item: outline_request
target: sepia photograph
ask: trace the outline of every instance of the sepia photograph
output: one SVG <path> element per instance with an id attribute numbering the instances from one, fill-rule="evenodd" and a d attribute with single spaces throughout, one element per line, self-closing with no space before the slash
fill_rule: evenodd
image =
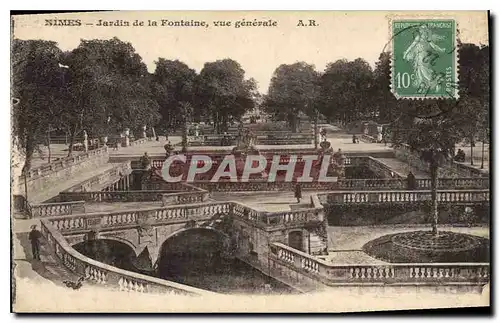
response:
<path id="1" fill-rule="evenodd" d="M 11 149 L 11 262 L 12 312 L 20 313 L 328 313 L 490 307 L 490 135 L 490 12 L 486 11 L 113 11 L 11 15 L 10 73 Z"/>

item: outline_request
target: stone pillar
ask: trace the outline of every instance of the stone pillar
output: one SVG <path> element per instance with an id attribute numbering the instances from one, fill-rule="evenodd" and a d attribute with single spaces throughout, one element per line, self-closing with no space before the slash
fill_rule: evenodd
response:
<path id="1" fill-rule="evenodd" d="M 83 131 L 84 140 L 83 138 L 84 151 L 87 152 L 88 152 L 88 136 L 86 130 Z"/>

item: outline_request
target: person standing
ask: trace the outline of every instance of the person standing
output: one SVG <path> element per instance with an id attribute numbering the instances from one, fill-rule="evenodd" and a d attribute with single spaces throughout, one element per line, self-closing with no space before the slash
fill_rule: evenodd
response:
<path id="1" fill-rule="evenodd" d="M 297 183 L 295 187 L 295 196 L 297 200 L 297 203 L 300 203 L 302 196 L 302 192 L 300 183 Z"/>
<path id="2" fill-rule="evenodd" d="M 414 190 L 416 187 L 416 179 L 413 173 L 412 174 L 411 170 L 407 176 L 407 189 L 410 190 Z"/>
<path id="3" fill-rule="evenodd" d="M 29 239 L 31 242 L 33 259 L 38 260 L 40 260 L 40 240 L 42 236 L 41 232 L 37 230 L 37 226 L 33 225 L 29 234 Z"/>

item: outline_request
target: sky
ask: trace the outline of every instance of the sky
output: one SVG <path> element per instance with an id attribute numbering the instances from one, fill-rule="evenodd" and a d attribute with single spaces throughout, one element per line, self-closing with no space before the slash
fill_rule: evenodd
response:
<path id="1" fill-rule="evenodd" d="M 124 41 L 130 42 L 141 56 L 151 72 L 155 70 L 155 62 L 160 57 L 167 59 L 178 59 L 198 72 L 202 69 L 205 62 L 228 58 L 238 61 L 246 72 L 246 78 L 252 77 L 257 81 L 259 92 L 266 93 L 274 70 L 281 64 L 291 64 L 301 60 L 314 65 L 318 71 L 323 71 L 328 63 L 341 59 L 353 60 L 359 57 L 363 58 L 373 67 L 381 52 L 390 49 L 390 19 L 418 19 L 431 18 L 456 19 L 460 40 L 465 43 L 488 44 L 488 20 L 486 11 L 433 12 L 353 11 L 338 12 L 334 11 L 271 11 L 209 12 L 124 11 L 114 12 L 15 16 L 13 36 L 20 39 L 39 39 L 56 41 L 62 50 L 71 50 L 79 45 L 81 39 L 109 39 L 115 36 Z M 177 27 L 161 26 L 162 19 L 171 21 L 190 20 L 205 21 L 209 27 Z M 81 19 L 82 26 L 45 26 L 45 19 Z M 276 27 L 234 27 L 235 22 L 244 20 L 249 21 L 276 21 Z M 122 23 L 128 21 L 132 26 L 98 26 L 100 20 Z M 232 25 L 228 27 L 215 27 L 213 21 L 231 21 Z M 316 26 L 298 26 L 300 19 L 307 25 L 310 19 L 315 21 Z M 155 20 L 159 26 L 148 26 L 148 20 Z M 144 26 L 133 26 L 135 20 L 144 22 Z"/>

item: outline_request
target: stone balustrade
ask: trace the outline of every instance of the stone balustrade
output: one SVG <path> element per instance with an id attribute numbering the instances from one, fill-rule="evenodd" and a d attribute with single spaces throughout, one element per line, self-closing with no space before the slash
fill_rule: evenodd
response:
<path id="1" fill-rule="evenodd" d="M 80 214 L 49 219 L 51 225 L 64 234 L 78 232 L 93 230 L 111 230 L 135 227 L 139 224 L 140 219 L 153 219 L 153 225 L 167 224 L 181 220 L 185 220 L 208 219 L 212 216 L 219 213 L 229 213 L 232 208 L 232 203 L 227 202 L 225 203 L 209 203 L 151 208 L 132 210 L 126 210 L 111 212 L 107 212 L 84 214 Z"/>
<path id="2" fill-rule="evenodd" d="M 50 174 L 72 166 L 80 163 L 96 156 L 101 156 L 107 154 L 107 147 L 103 147 L 98 149 L 92 150 L 72 156 L 57 160 L 53 162 L 48 164 L 44 164 L 38 167 L 32 169 L 28 172 L 27 176 L 27 180 L 30 181 L 42 177 L 46 176 Z M 19 177 L 19 181 L 22 182 L 24 181 L 24 175 Z"/>
<path id="3" fill-rule="evenodd" d="M 337 183 L 337 189 L 361 189 L 365 190 L 380 189 L 384 190 L 389 189 L 397 189 L 402 190 L 407 188 L 407 182 L 405 178 L 392 179 L 384 179 L 339 179 Z M 438 179 L 437 186 L 438 189 L 484 189 L 489 188 L 489 178 L 481 177 L 472 177 L 470 178 L 442 178 Z M 420 190 L 426 190 L 431 189 L 431 182 L 430 178 L 417 178 L 415 181 L 416 185 L 415 189 Z"/>
<path id="4" fill-rule="evenodd" d="M 406 179 L 400 178 L 382 179 L 338 179 L 337 182 L 301 182 L 302 190 L 328 191 L 339 190 L 404 190 L 408 188 Z M 290 182 L 269 182 L 266 180 L 254 179 L 247 182 L 239 182 L 223 181 L 213 182 L 205 180 L 197 180 L 192 184 L 209 191 L 226 192 L 249 191 L 293 191 L 296 183 Z M 438 189 L 468 190 L 477 189 L 485 189 L 489 188 L 489 178 L 481 177 L 475 177 L 471 178 L 443 178 L 438 180 Z M 416 179 L 416 185 L 415 190 L 430 190 L 430 179 Z"/>
<path id="5" fill-rule="evenodd" d="M 363 265 L 350 264 L 346 265 L 330 263 L 280 243 L 271 243 L 270 248 L 270 258 L 277 262 L 282 264 L 296 272 L 320 281 L 328 285 L 363 284 L 404 284 L 437 283 L 487 283 L 490 278 L 490 264 L 484 263 L 393 263 L 370 265 Z"/>
<path id="6" fill-rule="evenodd" d="M 158 201 L 162 201 L 164 194 L 177 194 L 169 190 L 140 190 L 138 191 L 107 191 L 85 192 L 62 192 L 59 194 L 59 198 L 64 201 L 80 200 L 90 202 L 137 202 Z"/>
<path id="7" fill-rule="evenodd" d="M 102 173 L 92 177 L 65 190 L 62 192 L 83 192 L 90 191 L 94 188 L 112 180 L 117 180 L 132 173 L 132 169 L 130 161 L 120 163 L 111 169 L 107 170 Z"/>
<path id="8" fill-rule="evenodd" d="M 60 260 L 64 266 L 74 273 L 85 278 L 93 283 L 116 289 L 125 292 L 152 293 L 156 293 L 176 295 L 189 295 L 193 296 L 212 295 L 215 293 L 169 281 L 124 270 L 96 261 L 79 253 L 70 246 L 62 235 L 56 228 L 52 226 L 49 220 L 41 220 L 41 232 L 47 241 L 49 246 Z"/>
<path id="9" fill-rule="evenodd" d="M 361 134 L 361 136 L 360 136 L 362 141 L 370 143 L 377 143 L 377 139 L 376 138 L 365 134 Z"/>
<path id="10" fill-rule="evenodd" d="M 131 210 L 127 210 L 86 214 L 78 214 L 50 219 L 50 223 L 58 230 L 65 234 L 93 230 L 113 230 L 122 228 L 128 228 L 137 226 L 140 218 L 151 218 L 154 220 L 152 225 L 166 224 L 183 220 L 207 219 L 217 214 L 230 214 L 254 223 L 260 227 L 274 227 L 283 225 L 296 224 L 302 225 L 312 221 L 322 221 L 324 216 L 323 213 L 323 208 L 318 199 L 316 205 L 313 203 L 312 207 L 293 211 L 279 212 L 265 212 L 255 210 L 243 204 L 235 202 L 219 202 L 199 203 L 187 205 L 176 205 L 163 207 Z"/>
<path id="11" fill-rule="evenodd" d="M 30 218 L 39 217 L 47 217 L 56 216 L 69 215 L 77 213 L 85 213 L 85 201 L 81 200 L 80 201 L 62 202 L 54 203 L 32 204 L 28 204 L 28 214 Z"/>
<path id="12" fill-rule="evenodd" d="M 143 144 L 147 142 L 149 140 L 146 138 L 141 138 L 130 142 L 129 146 L 135 146 Z"/>
<path id="13" fill-rule="evenodd" d="M 431 201 L 431 191 L 337 191 L 319 195 L 325 196 L 326 196 L 326 203 L 345 204 L 378 203 L 407 203 L 427 201 Z M 441 190 L 437 192 L 437 199 L 438 203 L 466 203 L 489 202 L 490 190 L 474 190 L 470 191 L 466 190 Z M 323 200 L 321 196 L 319 200 Z"/>
<path id="14" fill-rule="evenodd" d="M 205 190 L 186 183 L 166 183 L 169 184 L 179 184 L 172 187 L 173 188 L 179 188 L 179 190 L 143 190 L 119 191 L 109 190 L 90 192 L 61 192 L 58 197 L 60 201 L 73 201 L 78 200 L 92 202 L 154 202 L 161 201 L 163 205 L 176 204 L 186 204 L 204 202 L 209 198 L 209 192 Z"/>

